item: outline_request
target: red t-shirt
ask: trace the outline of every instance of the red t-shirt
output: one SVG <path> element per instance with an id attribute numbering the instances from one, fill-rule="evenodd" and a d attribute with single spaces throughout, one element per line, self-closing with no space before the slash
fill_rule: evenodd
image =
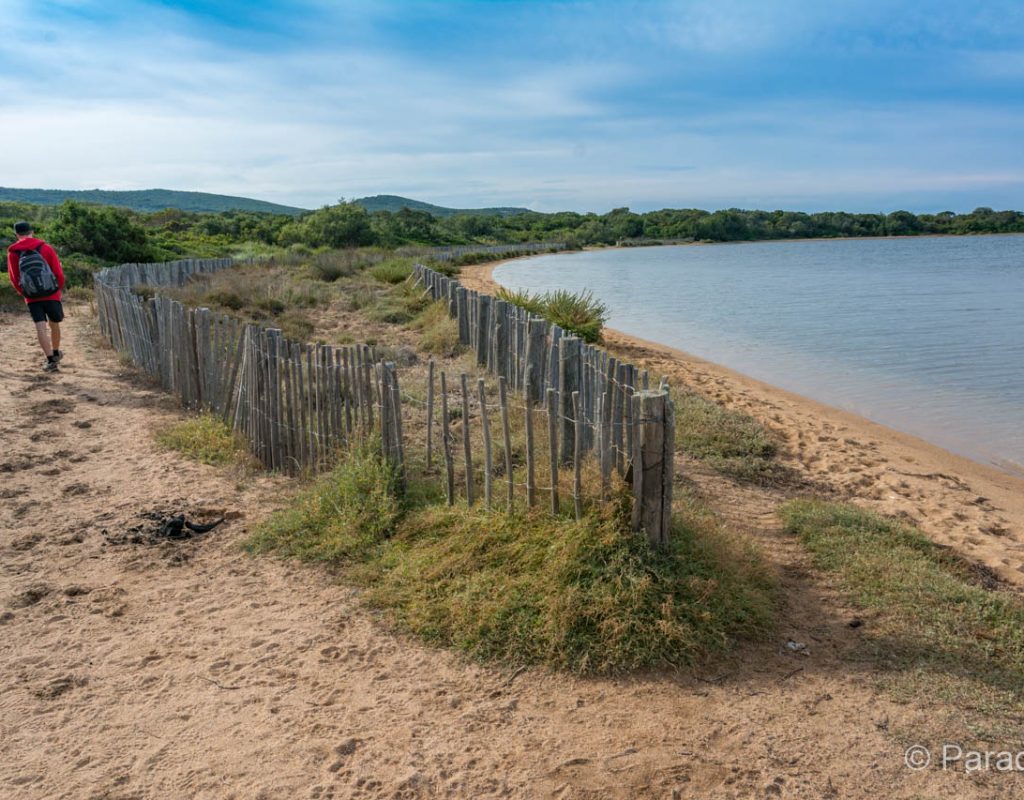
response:
<path id="1" fill-rule="evenodd" d="M 21 252 L 38 248 L 40 254 L 49 265 L 58 283 L 58 290 L 50 295 L 30 299 L 26 298 L 24 302 L 28 303 L 52 300 L 60 301 L 65 283 L 65 279 L 59 259 L 53 247 L 38 238 L 30 237 L 17 241 L 8 248 L 7 259 L 9 278 L 16 292 L 24 297 L 20 288 L 19 281 L 20 276 L 18 266 Z"/>

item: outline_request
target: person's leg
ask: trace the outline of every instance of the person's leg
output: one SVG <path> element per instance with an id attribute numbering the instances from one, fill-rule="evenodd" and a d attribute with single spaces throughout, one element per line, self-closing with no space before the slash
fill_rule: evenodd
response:
<path id="1" fill-rule="evenodd" d="M 52 350 L 57 351 L 60 349 L 61 339 L 60 322 L 50 321 L 49 326 Z"/>
<path id="2" fill-rule="evenodd" d="M 40 346 L 49 361 L 53 356 L 53 347 L 50 335 L 50 329 L 46 321 L 36 321 L 35 325 L 38 341 Z"/>

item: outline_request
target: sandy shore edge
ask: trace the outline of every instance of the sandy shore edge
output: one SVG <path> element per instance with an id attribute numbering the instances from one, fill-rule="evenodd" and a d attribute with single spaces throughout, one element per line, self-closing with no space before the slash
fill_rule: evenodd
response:
<path id="1" fill-rule="evenodd" d="M 1024 587 L 1024 478 L 953 453 L 917 437 L 764 382 L 672 347 L 606 328 L 605 347 L 680 385 L 691 387 L 725 405 L 748 413 L 780 434 L 786 445 L 785 458 L 814 481 L 825 483 L 856 503 L 914 522 L 938 543 L 951 545 L 992 569 L 1002 579 Z M 467 288 L 492 294 L 499 288 L 492 272 L 512 258 L 463 268 L 459 279 Z"/>

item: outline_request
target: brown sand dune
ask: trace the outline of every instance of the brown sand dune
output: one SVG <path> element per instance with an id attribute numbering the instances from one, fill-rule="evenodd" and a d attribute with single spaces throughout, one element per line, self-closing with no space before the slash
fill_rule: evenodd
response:
<path id="1" fill-rule="evenodd" d="M 239 481 L 228 471 L 197 465 L 153 446 L 153 427 L 182 417 L 169 399 L 135 379 L 96 341 L 86 309 L 78 308 L 67 319 L 67 363 L 59 376 L 44 376 L 25 315 L 0 317 L 0 668 L 0 798 L 477 798 L 1018 797 L 1022 788 L 1017 776 L 908 770 L 902 761 L 906 742 L 941 737 L 956 712 L 895 702 L 873 688 L 871 667 L 856 659 L 859 632 L 846 626 L 850 614 L 809 568 L 805 554 L 777 530 L 770 493 L 729 485 L 738 520 L 761 537 L 784 582 L 787 606 L 778 639 L 686 676 L 662 674 L 618 680 L 579 680 L 534 670 L 514 675 L 464 662 L 391 633 L 323 569 L 244 555 L 238 547 L 248 527 L 287 497 L 288 481 L 262 476 Z M 783 421 L 805 416 L 805 455 L 842 468 L 883 455 L 905 472 L 933 472 L 938 467 L 923 458 L 904 467 L 882 436 L 845 423 L 815 420 L 808 406 L 774 399 Z M 197 540 L 155 546 L 125 542 L 124 533 L 150 511 L 187 511 L 200 518 L 236 511 L 226 525 Z M 954 481 L 907 477 L 915 491 L 955 507 L 961 490 Z M 723 380 L 716 390 L 755 406 L 756 394 L 706 369 L 707 380 Z M 836 436 L 860 440 L 832 451 L 817 440 L 828 423 Z M 809 644 L 809 656 L 787 652 L 781 644 L 789 637 Z M 1005 502 L 971 475 L 964 479 L 999 507 Z M 862 473 L 873 477 L 885 468 L 863 464 Z M 1009 511 L 990 514 L 1014 526 Z"/>
<path id="2" fill-rule="evenodd" d="M 692 388 L 730 408 L 745 411 L 779 434 L 786 446 L 787 463 L 815 483 L 828 485 L 841 496 L 879 512 L 903 518 L 921 528 L 938 543 L 950 545 L 994 571 L 1001 579 L 1018 586 L 1024 585 L 1024 479 L 956 455 L 910 435 L 770 385 L 676 349 L 611 330 L 605 336 L 608 348 L 659 375 L 668 375 L 672 384 Z M 493 293 L 498 287 L 490 275 L 499 262 L 464 269 L 460 281 L 469 288 Z"/>

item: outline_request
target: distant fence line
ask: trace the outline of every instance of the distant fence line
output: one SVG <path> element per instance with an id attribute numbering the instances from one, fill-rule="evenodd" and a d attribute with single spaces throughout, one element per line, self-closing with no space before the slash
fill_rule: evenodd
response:
<path id="1" fill-rule="evenodd" d="M 565 495 L 573 499 L 577 517 L 583 513 L 583 462 L 591 457 L 600 471 L 600 497 L 606 497 L 613 471 L 631 484 L 634 496 L 633 526 L 658 546 L 668 542 L 672 503 L 674 410 L 665 381 L 651 389 L 648 374 L 508 303 L 464 288 L 454 279 L 418 264 L 412 276 L 434 300 L 444 301 L 457 324 L 460 341 L 474 353 L 477 363 L 498 380 L 489 387 L 482 378 L 472 388 L 465 373 L 451 381 L 430 362 L 423 401 L 402 390 L 398 368 L 368 345 L 313 345 L 286 339 L 279 330 L 245 323 L 205 308 L 191 308 L 164 296 L 143 297 L 132 290 L 142 284 L 154 287 L 182 285 L 194 275 L 214 272 L 234 265 L 228 258 L 124 265 L 103 270 L 94 277 L 100 329 L 109 342 L 189 407 L 214 413 L 246 438 L 253 453 L 267 468 L 294 473 L 328 467 L 336 452 L 370 436 L 379 437 L 383 452 L 403 477 L 408 466 L 409 428 L 425 429 L 426 471 L 430 475 L 436 460 L 449 503 L 455 503 L 457 471 L 468 503 L 494 503 L 495 486 L 503 483 L 507 506 L 512 507 L 519 486 L 528 506 L 538 506 L 547 493 L 553 513 L 560 511 L 560 470 L 572 471 Z M 510 417 L 525 425 L 525 451 L 515 459 Z M 538 462 L 536 439 L 548 441 L 546 463 Z M 463 439 L 458 449 L 452 429 L 456 420 Z M 510 392 L 523 399 L 522 405 L 510 402 Z M 546 474 L 547 482 L 540 486 L 537 475 Z"/>

